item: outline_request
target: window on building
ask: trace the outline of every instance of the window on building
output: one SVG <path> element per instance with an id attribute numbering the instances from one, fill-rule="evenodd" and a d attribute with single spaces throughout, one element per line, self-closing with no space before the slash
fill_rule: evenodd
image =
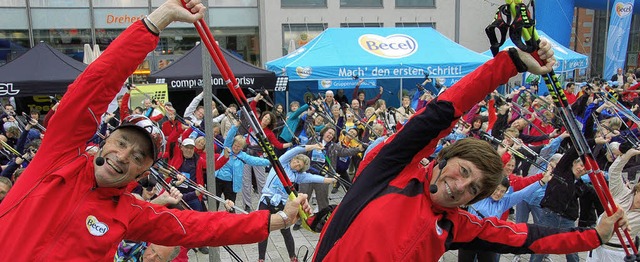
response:
<path id="1" fill-rule="evenodd" d="M 369 23 L 362 22 L 358 23 L 342 23 L 341 22 L 340 27 L 344 28 L 348 28 L 352 27 L 356 28 L 369 27 L 383 27 L 383 23 L 375 22 L 377 23 Z"/>
<path id="2" fill-rule="evenodd" d="M 383 0 L 340 0 L 340 6 L 343 7 L 381 7 L 383 6 L 382 1 Z"/>
<path id="3" fill-rule="evenodd" d="M 35 43 L 44 42 L 65 54 L 79 61 L 83 61 L 84 48 L 84 44 L 91 44 L 90 33 L 91 29 L 48 29 L 46 30 L 33 30 L 34 41 Z"/>
<path id="4" fill-rule="evenodd" d="M 3 65 L 13 60 L 28 51 L 30 47 L 29 37 L 28 30 L 0 30 L 0 41 L 7 43 L 0 46 L 0 65 Z"/>
<path id="5" fill-rule="evenodd" d="M 209 6 L 218 7 L 224 6 L 227 7 L 257 7 L 257 0 L 209 0 Z"/>
<path id="6" fill-rule="evenodd" d="M 262 61 L 260 59 L 260 44 L 258 27 L 225 27 L 221 28 L 214 28 L 213 33 L 220 47 L 228 50 L 244 60 L 256 66 L 261 66 Z"/>
<path id="7" fill-rule="evenodd" d="M 26 2 L 23 0 L 3 0 L 5 1 L 0 1 L 0 7 L 26 7 Z"/>
<path id="8" fill-rule="evenodd" d="M 64 7 L 66 8 L 89 7 L 89 1 L 91 0 L 29 0 L 30 2 L 31 7 Z"/>
<path id="9" fill-rule="evenodd" d="M 327 7 L 327 1 L 325 0 L 281 0 L 281 7 Z"/>
<path id="10" fill-rule="evenodd" d="M 285 55 L 304 45 L 310 41 L 317 36 L 327 28 L 327 24 L 283 24 L 282 27 L 283 37 L 283 41 L 282 54 Z"/>
<path id="11" fill-rule="evenodd" d="M 93 6 L 96 7 L 148 7 L 148 3 L 147 1 L 125 0 L 90 0 L 93 1 Z"/>
<path id="12" fill-rule="evenodd" d="M 396 7 L 435 7 L 435 0 L 395 0 L 396 4 Z"/>
<path id="13" fill-rule="evenodd" d="M 436 26 L 435 22 L 398 22 L 394 25 L 397 27 L 423 27 L 436 28 Z"/>
<path id="14" fill-rule="evenodd" d="M 197 45 L 201 40 L 195 28 L 168 28 L 162 31 L 158 45 L 155 50 L 149 54 L 145 60 L 138 68 L 134 74 L 134 82 L 139 83 L 145 82 L 147 77 L 150 72 L 154 72 L 168 66 L 173 62 L 179 59 Z M 259 66 L 261 62 L 260 57 L 259 39 L 257 27 L 240 27 L 236 28 L 214 28 L 213 32 L 220 47 L 228 50 L 244 60 L 254 65 Z M 96 40 L 102 51 L 125 29 L 96 29 Z"/>
<path id="15" fill-rule="evenodd" d="M 603 58 L 605 50 L 604 46 L 606 42 L 606 27 L 609 23 L 608 19 L 607 12 L 603 10 L 596 10 L 594 17 L 594 23 L 592 42 L 592 51 L 590 64 L 591 76 L 601 75 L 604 67 L 604 63 Z M 609 78 L 612 76 L 608 76 Z"/>

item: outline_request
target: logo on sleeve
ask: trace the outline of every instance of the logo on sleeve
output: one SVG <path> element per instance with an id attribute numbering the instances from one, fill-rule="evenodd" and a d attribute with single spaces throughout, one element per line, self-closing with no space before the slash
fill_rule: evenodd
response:
<path id="1" fill-rule="evenodd" d="M 97 218 L 91 215 L 87 217 L 86 221 L 86 225 L 89 232 L 91 234 L 95 236 L 102 236 L 109 230 L 108 226 L 104 223 L 99 221 L 98 220 Z"/>

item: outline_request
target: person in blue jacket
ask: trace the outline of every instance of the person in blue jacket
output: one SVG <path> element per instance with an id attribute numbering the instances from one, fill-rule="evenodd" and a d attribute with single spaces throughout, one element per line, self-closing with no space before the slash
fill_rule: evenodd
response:
<path id="1" fill-rule="evenodd" d="M 217 170 L 215 174 L 216 178 L 216 195 L 220 196 L 224 194 L 225 198 L 235 202 L 237 194 L 242 188 L 242 183 L 243 169 L 244 165 L 259 166 L 266 166 L 270 165 L 269 159 L 252 156 L 242 151 L 246 145 L 246 139 L 240 135 L 236 135 L 240 123 L 234 119 L 234 124 L 229 131 L 225 139 L 224 146 L 226 148 L 231 148 L 231 153 L 228 162 Z"/>
<path id="2" fill-rule="evenodd" d="M 310 158 L 303 153 L 315 150 L 322 150 L 325 148 L 320 144 L 311 144 L 309 145 L 299 146 L 291 149 L 282 155 L 279 159 L 287 176 L 291 182 L 299 184 L 304 183 L 322 183 L 329 184 L 337 182 L 335 178 L 326 178 L 322 176 L 316 175 L 306 172 L 310 166 Z M 274 214 L 283 209 L 288 199 L 288 195 L 283 185 L 279 179 L 274 169 L 272 169 L 267 177 L 265 186 L 263 187 L 258 210 L 270 210 L 271 213 Z M 288 253 L 292 261 L 298 261 L 295 252 L 295 244 L 290 230 L 288 227 L 280 230 L 283 236 Z M 264 262 L 268 238 L 258 244 L 259 260 Z"/>
<path id="3" fill-rule="evenodd" d="M 309 106 L 306 104 L 301 107 L 299 101 L 294 101 L 290 103 L 290 107 L 291 111 L 287 114 L 286 123 L 287 126 L 283 129 L 279 137 L 285 142 L 294 142 L 294 140 L 298 140 L 294 143 L 299 143 L 299 139 L 295 135 L 297 134 L 292 134 L 293 131 L 295 133 L 301 119 L 301 117 L 307 110 Z"/>

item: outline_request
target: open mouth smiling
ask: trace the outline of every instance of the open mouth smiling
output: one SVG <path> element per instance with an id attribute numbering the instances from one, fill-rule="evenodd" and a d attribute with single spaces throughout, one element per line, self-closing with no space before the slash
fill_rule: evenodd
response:
<path id="1" fill-rule="evenodd" d="M 123 170 L 119 168 L 117 164 L 114 163 L 109 159 L 107 157 L 106 162 L 113 170 L 119 174 L 122 174 L 123 172 Z"/>

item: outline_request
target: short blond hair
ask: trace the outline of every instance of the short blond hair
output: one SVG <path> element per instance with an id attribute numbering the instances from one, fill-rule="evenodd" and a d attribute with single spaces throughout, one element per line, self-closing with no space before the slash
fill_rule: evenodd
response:
<path id="1" fill-rule="evenodd" d="M 310 159 L 307 155 L 303 154 L 299 154 L 295 156 L 294 156 L 292 160 L 295 159 L 301 161 L 303 164 L 303 168 L 298 172 L 306 172 L 310 167 Z"/>
<path id="2" fill-rule="evenodd" d="M 236 135 L 234 138 L 234 142 L 232 143 L 239 143 L 237 144 L 244 148 L 246 145 L 246 139 L 241 135 Z"/>
<path id="3" fill-rule="evenodd" d="M 196 138 L 194 142 L 196 145 L 201 141 L 205 140 L 207 139 L 203 136 L 200 136 Z M 205 145 L 206 147 L 206 142 Z"/>
<path id="4" fill-rule="evenodd" d="M 365 110 L 365 114 L 370 115 L 368 114 L 373 115 L 375 112 L 375 108 L 371 107 L 367 107 Z"/>
<path id="5" fill-rule="evenodd" d="M 503 133 L 505 134 L 509 133 L 508 134 L 514 138 L 518 138 L 520 133 L 520 132 L 517 128 L 511 127 L 507 128 L 506 128 Z"/>
<path id="6" fill-rule="evenodd" d="M 5 183 L 3 184 L 7 185 L 10 189 L 13 185 L 12 181 L 8 178 L 3 176 L 0 176 L 0 183 Z"/>

